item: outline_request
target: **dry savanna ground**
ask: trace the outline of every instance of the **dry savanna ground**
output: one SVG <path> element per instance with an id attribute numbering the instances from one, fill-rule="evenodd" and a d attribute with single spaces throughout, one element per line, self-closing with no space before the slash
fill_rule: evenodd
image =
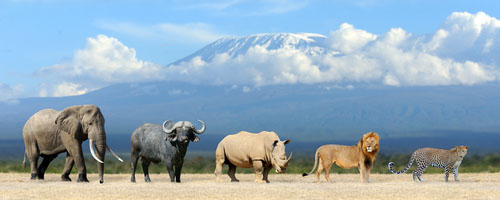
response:
<path id="1" fill-rule="evenodd" d="M 142 174 L 137 174 L 137 183 L 131 183 L 129 174 L 106 174 L 104 184 L 99 184 L 96 174 L 89 174 L 90 183 L 61 182 L 58 174 L 46 174 L 44 181 L 30 181 L 28 173 L 0 173 L 0 199 L 137 199 L 500 199 L 500 173 L 464 173 L 460 174 L 461 181 L 444 183 L 442 174 L 424 174 L 425 183 L 414 183 L 410 174 L 395 175 L 391 174 L 372 174 L 371 178 L 372 182 L 367 184 L 360 183 L 359 174 L 332 174 L 333 183 L 326 183 L 323 178 L 321 183 L 314 183 L 314 176 L 303 177 L 298 174 L 270 175 L 270 184 L 259 184 L 253 182 L 253 174 L 236 174 L 241 182 L 232 184 L 226 174 L 222 183 L 215 183 L 213 174 L 182 174 L 182 183 L 170 183 L 167 174 L 151 174 L 152 183 L 144 183 Z M 71 178 L 76 179 L 74 173 Z"/>

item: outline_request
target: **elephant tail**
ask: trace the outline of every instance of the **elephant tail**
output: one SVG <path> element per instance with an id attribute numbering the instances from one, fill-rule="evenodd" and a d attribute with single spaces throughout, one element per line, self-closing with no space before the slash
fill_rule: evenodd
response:
<path id="1" fill-rule="evenodd" d="M 24 157 L 22 165 L 24 169 L 25 167 L 26 169 L 26 155 L 27 157 L 26 151 L 23 156 Z"/>

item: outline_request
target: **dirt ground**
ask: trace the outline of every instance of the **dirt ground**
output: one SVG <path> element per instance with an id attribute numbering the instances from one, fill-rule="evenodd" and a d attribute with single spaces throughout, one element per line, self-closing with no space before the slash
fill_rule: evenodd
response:
<path id="1" fill-rule="evenodd" d="M 442 174 L 423 174 L 424 183 L 414 183 L 410 174 L 395 175 L 391 174 L 371 174 L 371 183 L 365 184 L 360 183 L 359 174 L 331 174 L 332 183 L 325 183 L 323 176 L 320 183 L 314 183 L 314 175 L 303 177 L 299 174 L 271 175 L 269 179 L 272 183 L 264 184 L 253 183 L 253 174 L 236 174 L 240 181 L 239 183 L 231 183 L 229 177 L 224 175 L 221 183 L 216 183 L 214 174 L 183 174 L 181 178 L 182 183 L 170 183 L 168 174 L 151 174 L 152 183 L 145 183 L 141 174 L 136 175 L 137 183 L 130 183 L 130 174 L 106 174 L 104 184 L 99 184 L 97 174 L 89 174 L 90 183 L 60 182 L 60 174 L 46 174 L 43 181 L 29 181 L 29 174 L 19 173 L 0 173 L 0 199 L 142 199 L 500 199 L 500 173 L 467 173 L 459 174 L 461 181 L 444 183 Z M 72 174 L 71 178 L 76 179 L 76 175 Z"/>

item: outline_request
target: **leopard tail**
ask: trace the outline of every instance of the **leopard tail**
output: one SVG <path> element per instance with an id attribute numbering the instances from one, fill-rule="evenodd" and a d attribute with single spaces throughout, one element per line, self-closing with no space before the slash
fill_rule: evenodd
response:
<path id="1" fill-rule="evenodd" d="M 394 162 L 390 162 L 388 165 L 389 170 L 393 173 L 396 174 L 400 174 L 404 173 L 412 166 L 413 162 L 415 159 L 415 155 L 414 153 L 411 157 L 409 162 L 405 169 L 404 169 L 401 171 L 394 171 L 392 167 L 394 164 Z"/>

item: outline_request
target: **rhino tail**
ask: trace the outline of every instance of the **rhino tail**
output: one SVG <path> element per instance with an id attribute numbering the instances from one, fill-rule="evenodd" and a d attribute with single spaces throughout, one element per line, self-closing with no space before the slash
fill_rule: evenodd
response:
<path id="1" fill-rule="evenodd" d="M 24 158 L 22 164 L 23 168 L 26 168 L 26 155 L 27 157 L 26 150 L 23 155 Z"/>
<path id="2" fill-rule="evenodd" d="M 319 147 L 316 151 L 315 155 L 315 159 L 313 169 L 308 173 L 303 173 L 302 175 L 303 177 L 308 175 L 314 172 L 317 166 L 318 162 L 318 159 Z"/>

